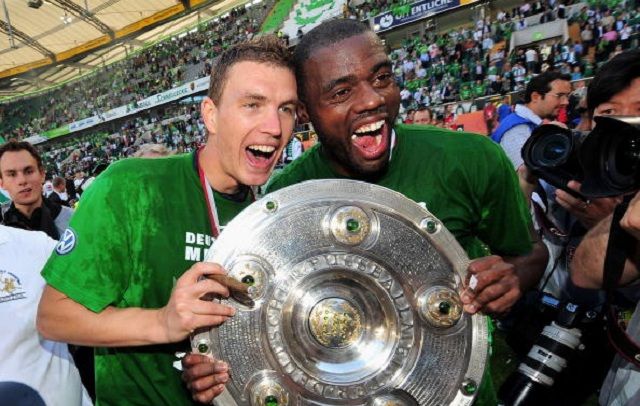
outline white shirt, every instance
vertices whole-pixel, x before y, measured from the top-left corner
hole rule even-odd
[[[78,371],[68,350],[67,344],[43,339],[36,330],[36,315],[39,302],[45,282],[40,273],[56,243],[43,232],[21,230],[0,225],[0,321],[3,327],[3,332],[0,336],[0,352],[2,359],[0,366],[0,383],[15,382],[28,386],[38,393],[46,405],[91,405],[91,400],[82,385]],[[0,393],[0,400],[10,395]],[[35,403],[35,399],[25,399],[30,403]]]
[[[483,49],[487,50],[492,48],[494,44],[493,40],[489,37],[488,37],[483,40],[482,45]]]
[[[529,49],[525,52],[525,56],[526,62],[537,62],[538,57],[537,52],[533,49]]]
[[[46,197],[47,197],[54,191],[53,186],[51,181],[46,181],[43,186],[43,192],[45,196]]]
[[[524,163],[521,155],[521,149],[531,134],[532,131],[528,125],[522,124],[511,128],[511,129],[504,133],[500,143],[506,154],[514,165],[515,170]],[[542,124],[542,119],[526,106],[518,103],[515,108],[515,113],[520,116],[529,120],[538,125]]]

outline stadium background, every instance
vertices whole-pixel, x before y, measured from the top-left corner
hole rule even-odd
[[[44,157],[48,180],[57,175],[70,178],[80,170],[88,176],[108,163],[133,155],[144,143],[163,144],[171,151],[187,152],[204,142],[206,134],[200,118],[199,104],[207,90],[212,60],[227,46],[262,33],[275,33],[293,48],[303,34],[326,19],[342,17],[364,20],[384,39],[394,64],[394,73],[401,88],[402,106],[400,119],[410,121],[412,110],[428,106],[433,112],[433,125],[460,128],[486,136],[488,106],[517,103],[530,76],[552,68],[572,75],[574,90],[570,105],[560,118],[570,125],[579,115],[579,102],[591,77],[603,63],[622,50],[639,46],[640,8],[637,1],[607,0],[572,1],[472,0],[352,0],[254,0],[250,1],[152,0],[0,0],[0,124],[0,144],[12,139],[25,140],[37,145]],[[498,351],[502,356],[493,360],[493,371],[506,376],[515,366],[507,351]],[[298,126],[296,136],[306,148],[315,142],[314,130],[307,124]],[[7,198],[0,192],[0,204]]]

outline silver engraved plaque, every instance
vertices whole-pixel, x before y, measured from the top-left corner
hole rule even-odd
[[[459,295],[469,262],[463,250],[438,219],[422,206],[391,190],[368,183],[348,180],[321,180],[305,182],[273,193],[254,203],[228,224],[210,251],[207,261],[219,263],[235,278],[248,285],[250,300],[224,299],[238,309],[236,315],[219,327],[199,332],[191,338],[194,351],[228,361],[232,378],[214,403],[225,406],[344,405],[405,406],[414,405],[471,405],[480,384],[488,352],[486,319],[463,313]]]

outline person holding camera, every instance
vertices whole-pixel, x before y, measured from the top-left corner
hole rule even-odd
[[[605,262],[605,255],[612,225],[612,216],[608,216],[589,231],[578,248],[571,269],[571,279],[578,286],[590,289],[599,289],[603,287],[604,273],[611,270],[604,270]],[[640,331],[640,284],[640,193],[639,191],[630,203],[619,225],[636,240],[634,254],[625,261],[621,276],[618,284],[635,303],[635,310],[627,324],[626,333],[639,350]],[[640,404],[640,367],[638,362],[631,362],[621,354],[617,354],[602,385],[599,400],[600,405],[627,405]],[[615,343],[614,348],[620,348]],[[640,79],[635,80],[640,84]]]
[[[545,302],[550,297],[560,303],[576,303],[586,311],[594,310],[598,312],[604,300],[602,292],[587,290],[571,281],[569,273],[577,248],[589,230],[613,212],[622,197],[588,198],[580,194],[583,184],[575,179],[587,178],[580,170],[566,165],[549,165],[542,170],[542,162],[531,162],[533,148],[548,150],[534,144],[545,135],[561,134],[572,141],[562,147],[578,149],[586,145],[585,134],[572,133],[565,128],[545,131],[541,127],[534,134],[522,151],[524,165],[518,168],[522,189],[532,201],[534,216],[550,255],[546,271],[539,285],[539,291],[532,294],[521,303],[520,312],[512,318],[513,326],[509,325],[509,341],[518,353],[525,355],[533,343],[528,338],[537,336],[537,331],[554,318],[539,309],[548,307]],[[619,55],[603,66],[590,84],[587,95],[587,107],[590,119],[595,118],[594,122],[600,121],[600,131],[590,133],[599,137],[600,142],[623,136],[620,127],[597,118],[603,116],[640,116],[640,51],[634,50]],[[582,341],[587,349],[568,365],[571,371],[567,371],[555,382],[552,395],[556,401],[566,404],[578,404],[599,387],[611,361],[612,353],[605,350],[607,337],[598,323],[578,326],[582,330]],[[583,165],[598,166],[595,158],[579,160]],[[609,196],[623,193],[588,194],[590,195]],[[581,151],[576,150],[571,153],[576,160]],[[535,175],[541,178],[540,183],[530,168],[536,168]],[[555,144],[554,151],[560,153],[560,148]],[[595,126],[590,122],[584,124],[591,128]],[[580,393],[583,397],[576,397],[574,393]]]
[[[539,212],[536,219],[542,230],[553,261],[549,262],[543,283],[547,281],[547,286],[541,285],[542,289],[546,289],[560,299],[575,292],[567,292],[573,288],[568,282],[568,273],[561,270],[568,270],[573,253],[587,231],[612,213],[615,206],[621,202],[622,197],[611,197],[586,199],[580,195],[582,183],[574,179],[569,181],[564,188],[554,188],[546,184],[536,189],[541,197],[540,201],[547,207],[545,216],[551,223],[546,222]],[[595,128],[595,118],[602,116],[640,116],[640,50],[634,50],[620,54],[601,67],[589,86],[587,93],[587,108],[590,123],[582,123],[582,128]],[[531,174],[521,167],[520,175],[531,180]],[[528,187],[534,189],[534,183],[529,182]]]

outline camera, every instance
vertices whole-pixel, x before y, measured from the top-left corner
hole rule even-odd
[[[571,179],[582,182],[580,197],[591,198],[617,196],[640,189],[640,117],[616,116],[599,116],[594,119],[597,126],[589,133],[574,131],[554,125],[548,124],[537,127],[524,145],[521,152],[523,160],[532,173],[556,187],[575,195],[576,191],[568,190],[567,184]]]
[[[579,350],[583,350],[582,338],[583,334],[582,328],[597,318],[597,314],[593,311],[583,312],[580,307],[573,303],[563,303],[552,296],[545,294],[541,300],[541,304],[557,314],[553,321],[546,325],[542,330],[515,372],[510,375],[500,389],[499,393],[500,405],[509,406],[524,406],[548,403],[551,388]]]

